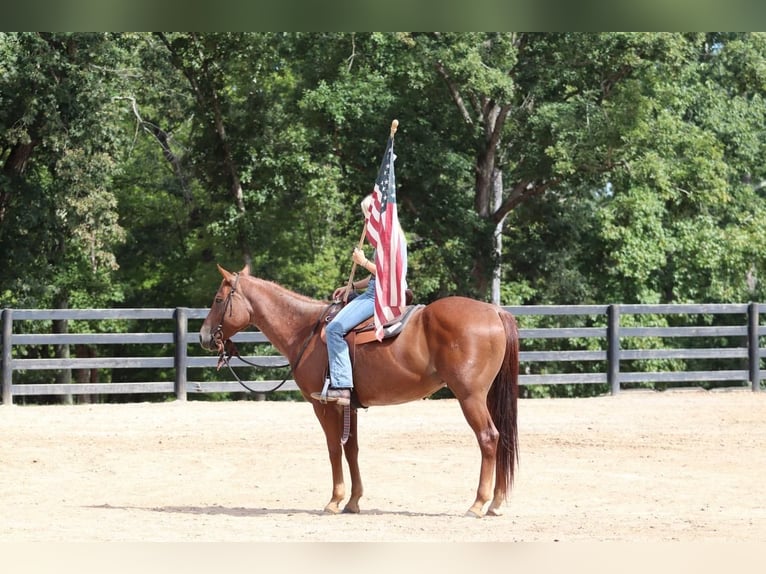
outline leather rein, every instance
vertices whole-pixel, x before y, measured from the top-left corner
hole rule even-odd
[[[253,394],[270,393],[275,392],[285,384],[291,375],[298,366],[311,339],[318,333],[323,322],[327,320],[330,311],[336,303],[332,302],[324,309],[312,330],[304,341],[296,358],[294,368],[290,365],[289,361],[284,365],[280,365],[275,368],[290,366],[290,370],[280,383],[268,390],[255,390],[250,387],[239,377],[230,364],[230,357],[235,357],[244,363],[256,368],[269,368],[263,365],[256,364],[241,357],[235,343],[230,339],[223,340],[219,337],[223,331],[223,320],[228,310],[231,316],[232,310],[232,301],[233,295],[237,288],[239,280],[239,273],[236,273],[234,282],[224,304],[224,309],[221,315],[221,319],[213,332],[213,336],[219,347],[219,354],[218,369],[224,363],[240,385]]]

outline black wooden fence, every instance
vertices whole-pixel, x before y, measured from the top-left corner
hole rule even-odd
[[[710,381],[761,390],[761,362],[766,353],[760,341],[766,334],[766,327],[760,324],[761,315],[758,303],[740,304],[518,306],[503,307],[519,318],[522,343],[520,385],[606,384],[614,395],[627,385],[638,383],[691,384]],[[184,401],[189,393],[239,392],[243,390],[236,380],[194,381],[189,373],[216,366],[217,358],[200,350],[197,331],[208,309],[179,307],[174,309],[82,309],[60,310],[2,309],[2,324],[0,390],[3,404],[12,404],[14,396],[155,393],[171,394]],[[83,369],[152,369],[165,374],[165,380],[132,382],[84,383],[14,383],[14,373],[34,370],[55,371]],[[54,320],[67,323],[121,321],[127,324],[143,321],[164,322],[168,328],[161,332],[94,332],[48,332]],[[661,326],[629,326],[641,323],[626,317],[643,315],[710,316],[727,316],[727,325]],[[655,360],[696,361],[712,359],[715,366],[707,370],[623,370],[620,365]],[[60,351],[57,357],[31,357],[24,349],[41,348],[67,350],[76,345],[97,347],[99,357],[70,357]],[[553,317],[563,320],[571,316],[590,317],[593,326],[569,327],[561,324],[537,328],[524,328],[525,318],[538,319]],[[525,350],[544,340],[589,341],[596,350],[570,349]],[[681,349],[677,344],[644,348],[633,343],[642,338],[652,338],[657,341],[698,339],[705,345]],[[127,356],[126,350],[132,345],[160,345],[164,356]],[[238,334],[234,339],[237,343],[254,343],[261,348],[269,342],[261,332],[253,331]],[[267,367],[285,366],[283,356],[249,355],[245,359]],[[257,391],[266,391],[280,380],[248,380],[246,384]],[[546,364],[578,364],[581,372],[550,372]],[[294,381],[290,380],[279,390],[297,390]],[[109,355],[104,351],[111,345],[120,351]],[[582,364],[593,365],[589,372],[582,372]],[[252,370],[246,366],[238,369],[244,375]]]

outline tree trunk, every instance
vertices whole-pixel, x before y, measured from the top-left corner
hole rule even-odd
[[[498,147],[500,143],[500,132],[507,116],[508,109],[495,104],[486,106],[482,120],[485,135],[483,148],[477,158],[475,171],[474,206],[477,213],[482,219],[489,221],[497,220],[492,235],[492,271],[485,268],[484,259],[477,261],[477,267],[474,271],[475,285],[480,295],[485,296],[489,290],[492,303],[499,304],[500,298],[502,234],[504,217],[496,217],[503,204],[503,182],[502,171],[497,166]]]
[[[214,86],[211,89],[212,104],[214,115],[215,130],[218,136],[224,155],[224,162],[229,173],[231,190],[232,194],[237,210],[241,214],[245,214],[246,210],[244,199],[244,194],[236,163],[227,137],[222,113],[218,95]],[[252,261],[252,256],[246,239],[240,231],[239,237],[239,241],[245,264],[250,266]]]
[[[491,293],[491,302],[497,305],[501,305],[501,297],[500,293],[501,285],[502,257],[502,235],[504,224],[504,216],[496,224],[493,236],[494,242],[494,254]],[[502,170],[494,169],[493,180],[493,212],[497,212],[500,208],[503,202],[503,177]]]
[[[21,175],[25,170],[35,146],[35,141],[28,143],[15,145],[10,151],[2,167],[2,173],[11,178]],[[2,224],[9,205],[11,200],[11,193],[10,186],[6,183],[0,190],[0,224]]]

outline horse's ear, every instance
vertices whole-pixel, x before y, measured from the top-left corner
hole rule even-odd
[[[251,264],[247,263],[240,272],[241,275],[245,275],[249,276],[251,271],[250,265]]]
[[[225,269],[219,264],[217,264],[217,267],[219,271],[226,281],[231,281],[232,276],[232,273],[231,273]]]

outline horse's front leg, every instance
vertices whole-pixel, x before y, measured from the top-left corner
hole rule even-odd
[[[325,434],[332,474],[332,497],[323,510],[328,513],[337,514],[341,511],[340,505],[345,496],[345,488],[342,464],[342,453],[341,436],[342,424],[341,419],[337,416],[338,410],[336,405],[324,405],[314,402],[314,410]]]
[[[349,468],[351,480],[351,496],[343,511],[345,513],[360,513],[359,501],[363,494],[363,488],[358,461],[359,446],[358,442],[357,423],[357,409],[351,409],[350,428],[350,432],[348,440],[344,447],[345,455]]]

